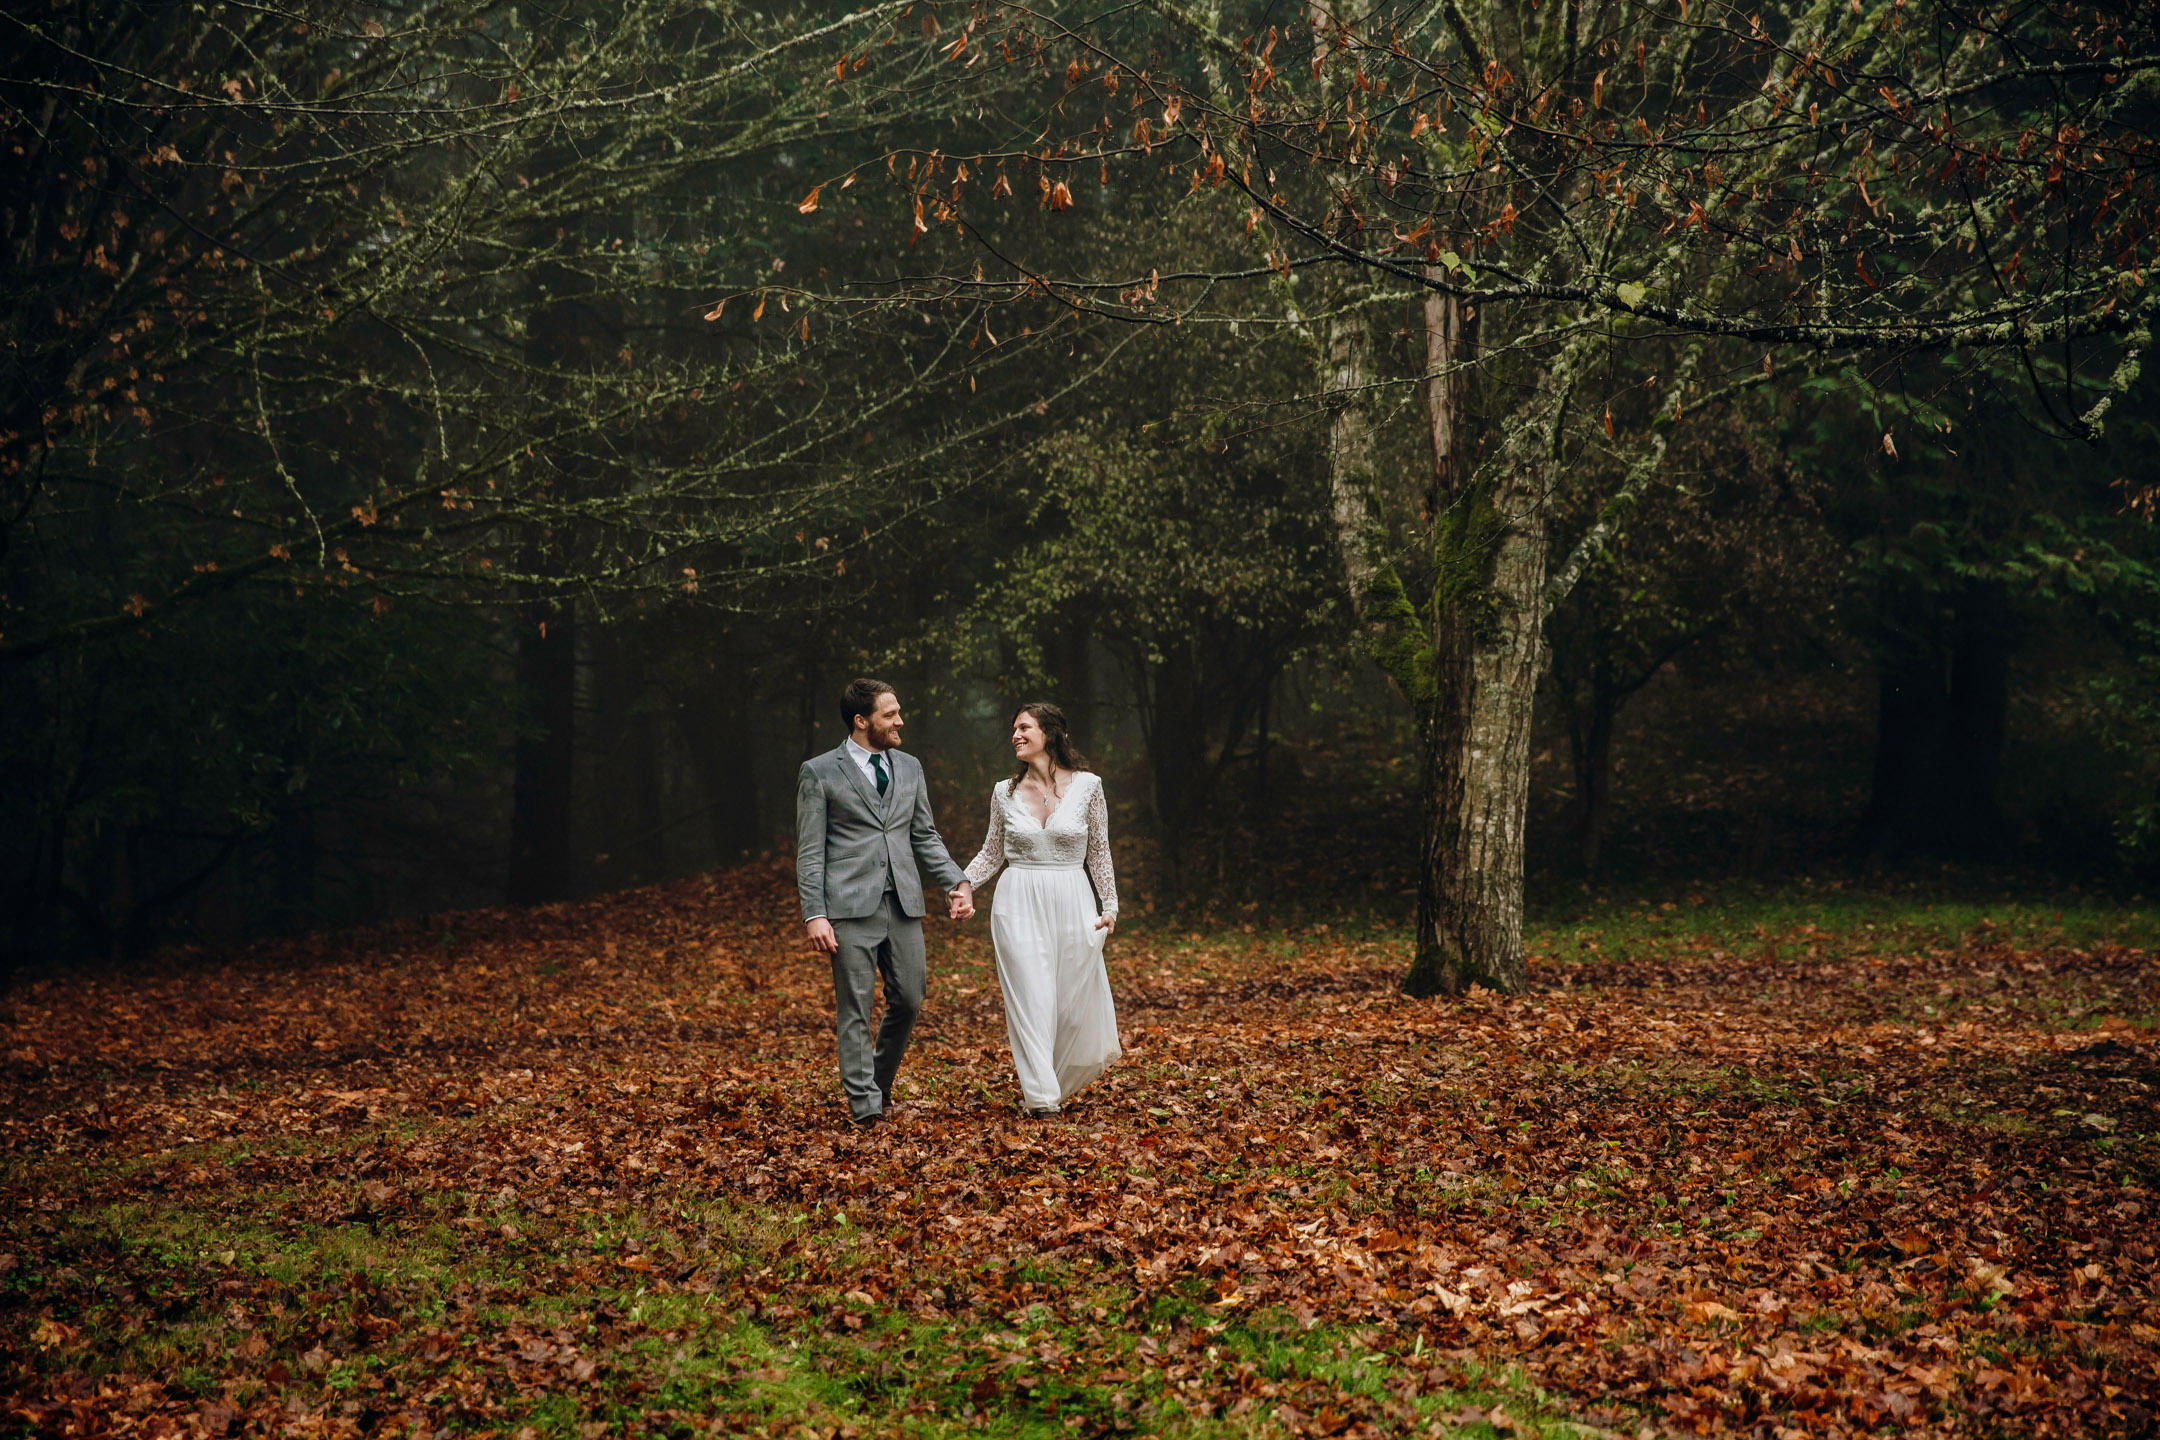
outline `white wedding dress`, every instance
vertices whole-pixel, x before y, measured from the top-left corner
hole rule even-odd
[[[1115,1012],[1102,953],[1108,932],[1095,924],[1099,915],[1116,918],[1117,900],[1108,837],[1108,810],[1099,776],[1078,771],[1046,822],[1039,821],[1006,780],[994,787],[985,844],[966,869],[966,879],[977,888],[1006,868],[992,905],[991,930],[1012,1052],[1025,1105],[1031,1109],[1053,1108],[1089,1084],[1121,1056]]]

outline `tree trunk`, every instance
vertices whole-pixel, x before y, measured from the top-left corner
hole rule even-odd
[[[1620,698],[1610,687],[1592,682],[1589,715],[1570,730],[1578,801],[1578,845],[1583,874],[1596,875],[1601,859],[1602,837],[1609,811],[1612,742]]]
[[[1541,479],[1526,466],[1512,466],[1488,498],[1476,484],[1458,493],[1449,514],[1442,514],[1436,551],[1443,597],[1462,580],[1470,593],[1439,608],[1433,669],[1432,705],[1424,732],[1427,802],[1422,840],[1415,956],[1402,988],[1411,995],[1459,994],[1474,984],[1517,994],[1528,987],[1527,968],[1522,946],[1524,850],[1534,691],[1541,662],[1546,544]],[[1463,569],[1484,568],[1483,583],[1469,588]]]
[[[1365,394],[1371,368],[1370,326],[1362,309],[1349,308],[1357,293],[1352,291],[1340,301],[1328,337],[1329,422],[1328,449],[1333,519],[1352,597],[1362,612],[1380,577],[1380,524],[1376,513],[1373,439]]]
[[[317,874],[320,861],[316,813],[299,797],[289,797],[278,813],[271,832],[272,842],[273,897],[276,929],[285,934],[300,934],[314,922]]]
[[[1433,293],[1425,302],[1428,419],[1433,446],[1433,641],[1428,709],[1423,727],[1425,794],[1415,953],[1402,987],[1410,995],[1458,994],[1474,984],[1513,993],[1528,988],[1522,945],[1522,890],[1533,699],[1542,656],[1546,546],[1542,467],[1531,457],[1507,456],[1495,481],[1475,479],[1464,441],[1466,388],[1456,370],[1472,344],[1459,300]],[[1537,398],[1556,407],[1564,401],[1541,384]]]
[[[633,879],[642,882],[657,880],[666,874],[666,842],[668,826],[664,813],[659,746],[652,715],[641,702],[627,716],[626,757],[629,768],[633,834],[626,857]]]
[[[586,744],[588,754],[598,753],[596,784],[609,801],[597,818],[601,825],[596,847],[605,853],[601,878],[607,884],[635,883],[654,880],[664,873],[668,823],[665,817],[659,740],[651,713],[644,654],[647,637],[637,625],[620,623],[596,627],[588,648],[592,661],[591,735]]]
[[[1167,887],[1177,892],[1183,884],[1183,862],[1201,798],[1205,746],[1199,702],[1199,677],[1192,641],[1166,647],[1164,659],[1147,678],[1149,703],[1143,712],[1143,739],[1149,755],[1154,809],[1161,834],[1162,873]]]
[[[135,931],[136,903],[134,880],[135,838],[133,826],[115,824],[107,830],[110,858],[107,882],[105,958],[116,963],[126,957],[128,937]]]
[[[821,658],[806,646],[801,656],[798,680],[798,719],[800,734],[800,760],[807,760],[821,752],[825,724],[837,723],[837,690],[833,692],[833,703],[828,705],[821,673]]]
[[[717,859],[734,860],[753,848],[758,840],[755,781],[748,727],[740,692],[715,665],[697,687],[693,701],[675,706],[678,735],[698,770],[709,835]]]
[[[1086,736],[1094,716],[1094,681],[1092,665],[1090,626],[1085,615],[1077,614],[1061,618],[1050,637],[1049,664],[1058,702],[1079,737],[1076,742],[1085,748],[1088,743]]]
[[[1951,658],[1944,743],[1944,784],[1940,802],[1948,853],[1991,859],[2006,847],[2007,837],[1998,799],[2001,763],[2007,739],[2008,709],[2009,610],[2007,588],[1998,581],[1971,584],[1957,606],[1957,636]]]
[[[1424,394],[1433,459],[1431,482],[1425,493],[1422,518],[1429,524],[1438,515],[1446,498],[1458,490],[1464,467],[1460,431],[1466,386],[1453,367],[1465,359],[1463,307],[1458,298],[1434,292],[1427,295],[1423,306],[1428,374]],[[1437,277],[1437,270],[1429,269],[1428,274]]]
[[[2007,737],[2009,623],[2007,591],[1998,583],[1976,583],[1961,594],[1949,623],[1916,649],[1884,662],[1879,674],[1878,727],[1871,797],[1853,843],[1856,861],[1892,861],[1915,853],[1960,858],[1988,858],[2001,853],[2007,840],[1998,800],[2001,760]]]
[[[572,828],[575,754],[575,624],[572,604],[535,601],[523,607],[517,654],[518,690],[534,708],[530,722],[521,727],[515,754],[511,854],[507,892],[512,904],[538,904],[567,898],[572,892],[573,860]]]
[[[1888,859],[1911,849],[1915,841],[1914,820],[1926,810],[1926,798],[1931,790],[1932,742],[1944,700],[1938,672],[1924,663],[1885,664],[1878,673],[1877,733],[1870,800],[1855,841],[1856,859]]]
[[[1522,946],[1522,887],[1532,704],[1542,653],[1546,543],[1542,482],[1566,389],[1548,373],[1527,413],[1526,433],[1540,437],[1507,457],[1498,480],[1476,480],[1464,434],[1468,393],[1458,369],[1474,345],[1470,314],[1453,298],[1434,293],[1425,304],[1428,421],[1434,449],[1428,516],[1433,561],[1429,610],[1421,614],[1398,571],[1382,552],[1370,425],[1364,405],[1372,342],[1363,311],[1336,297],[1325,349],[1330,385],[1329,462],[1333,520],[1349,587],[1372,654],[1408,700],[1419,723],[1423,799],[1415,956],[1402,984],[1410,995],[1457,994],[1474,984],[1516,993],[1528,985]]]
[[[511,904],[540,904],[569,898],[573,885],[576,712],[575,602],[549,600],[536,591],[517,611],[516,692],[520,709],[514,761],[510,855],[506,891]],[[534,298],[553,296],[538,303],[523,346],[529,361],[541,372],[576,362],[579,331],[590,316],[570,298],[583,288],[571,270],[545,263],[526,278]],[[561,557],[553,552],[555,537],[543,527],[534,527],[525,534],[525,570],[560,575]]]

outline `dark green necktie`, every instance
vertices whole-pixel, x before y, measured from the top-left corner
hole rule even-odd
[[[886,794],[889,782],[884,766],[883,758],[880,754],[873,753],[869,758],[875,774],[875,783],[878,794],[881,798]]]

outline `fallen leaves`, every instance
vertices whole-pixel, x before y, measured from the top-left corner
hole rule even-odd
[[[1735,1432],[1992,1428],[2059,1434],[2132,1430],[2160,1411],[2150,1212],[2156,1120],[2148,1030],[2069,1028],[2065,1010],[2150,1015],[2155,967],[2142,950],[1884,949],[1815,931],[1765,959],[1726,936],[1659,958],[1538,966],[1539,994],[1426,1004],[1396,995],[1392,945],[1320,928],[1247,938],[1122,930],[1109,953],[1129,1055],[1053,1124],[1018,1122],[982,931],[934,927],[932,991],[886,1127],[848,1129],[831,1072],[827,975],[797,947],[784,870],[755,867],[540,912],[494,911],[168,960],[145,973],[41,981],[8,999],[0,1047],[38,1056],[9,1073],[0,1144],[9,1157],[0,1281],[14,1380],[43,1424],[229,1404],[226,1427],[254,1428],[280,1404],[330,1405],[370,1354],[378,1419],[494,1427],[559,1394],[596,1414],[644,1414],[656,1357],[752,1329],[784,1352],[737,1355],[701,1404],[758,1423],[795,1390],[798,1343],[956,1416],[1070,1405],[1099,1418],[1263,1412],[1297,1434],[1419,1429],[1476,1366],[1512,1366],[1595,1425]],[[125,1316],[153,1292],[178,1312],[237,1326],[217,1397],[129,1388]],[[402,1278],[322,1268],[297,1283],[271,1253],[332,1255],[348,1231],[435,1257]],[[231,1237],[198,1259],[173,1259],[98,1217],[162,1213]],[[1286,1335],[1369,1338],[1356,1363],[1281,1362]],[[880,1370],[906,1324],[954,1337],[934,1362]],[[1529,1424],[1488,1398],[1468,1406],[1497,1431]]]

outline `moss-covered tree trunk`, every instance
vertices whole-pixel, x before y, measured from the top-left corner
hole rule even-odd
[[[1428,718],[1422,728],[1424,795],[1415,955],[1402,987],[1410,995],[1460,994],[1473,984],[1514,993],[1528,988],[1522,936],[1525,839],[1533,700],[1541,658],[1546,539],[1539,476],[1518,471],[1495,482],[1488,494],[1478,485],[1459,494],[1455,503],[1468,511],[1456,525],[1443,525],[1436,555],[1442,577],[1457,567],[1480,574],[1479,593],[1436,607]]]
[[[1432,445],[1433,587],[1425,681],[1412,703],[1424,702],[1421,724],[1423,799],[1415,953],[1402,987],[1411,995],[1458,994],[1474,984],[1516,993],[1528,985],[1522,946],[1522,898],[1532,704],[1541,657],[1546,544],[1542,479],[1532,457],[1509,455],[1494,474],[1480,475],[1469,450],[1466,370],[1475,330],[1460,300],[1434,293],[1425,304],[1427,418]]]
[[[1346,574],[1370,651],[1408,700],[1418,721],[1422,790],[1416,951],[1403,986],[1411,994],[1460,993],[1472,984],[1513,992],[1528,984],[1522,946],[1522,894],[1532,701],[1541,658],[1546,554],[1541,448],[1532,442],[1481,474],[1471,458],[1466,371],[1476,327],[1456,299],[1435,295],[1426,306],[1428,418],[1433,445],[1432,485],[1425,492],[1431,551],[1428,594],[1421,608],[1384,543],[1365,391],[1371,376],[1371,331],[1353,296],[1336,295],[1326,339],[1331,399],[1329,454],[1334,520]]]

